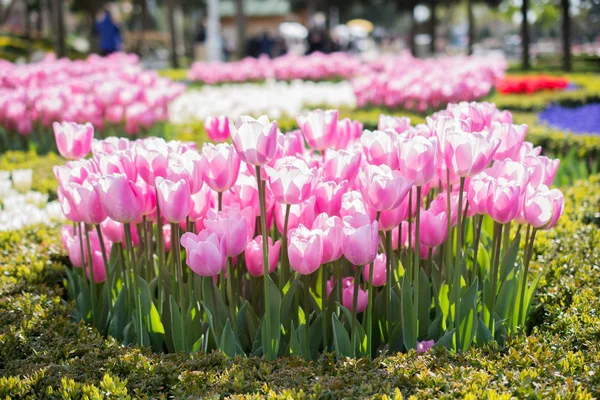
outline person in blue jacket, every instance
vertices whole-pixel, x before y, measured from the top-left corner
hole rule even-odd
[[[95,31],[99,39],[99,51],[101,55],[107,55],[121,50],[122,45],[122,41],[120,29],[117,24],[113,21],[110,11],[106,10],[104,16],[96,22]]]

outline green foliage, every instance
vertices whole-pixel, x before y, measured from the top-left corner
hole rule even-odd
[[[68,261],[61,247],[58,227],[35,227],[24,231],[0,233],[0,393],[0,398],[128,398],[187,397],[219,398],[231,396],[242,398],[398,398],[414,396],[418,398],[558,398],[589,399],[600,396],[600,317],[596,311],[600,305],[600,231],[594,216],[600,208],[600,177],[594,176],[588,181],[579,181],[565,193],[565,215],[553,231],[539,232],[532,269],[534,275],[544,272],[533,302],[534,311],[527,330],[530,336],[518,332],[508,337],[506,346],[490,345],[471,348],[463,353],[453,354],[441,347],[420,356],[414,352],[394,354],[373,360],[338,359],[330,353],[310,362],[292,357],[284,357],[271,362],[256,357],[231,359],[222,354],[152,354],[148,348],[123,347],[115,339],[106,339],[95,329],[72,320],[73,303],[65,303],[62,285],[64,264]]]
[[[65,164],[65,160],[60,156],[54,153],[49,153],[43,156],[39,156],[33,151],[28,152],[12,151],[0,154],[0,170],[4,170],[11,171],[15,169],[32,169],[34,178],[32,185],[32,190],[49,194],[51,199],[56,199],[57,182],[51,166]]]

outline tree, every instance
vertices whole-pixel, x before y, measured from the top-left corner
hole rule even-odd
[[[570,38],[571,32],[570,7],[570,3],[569,0],[561,0],[562,16],[562,33],[563,55],[563,69],[566,71],[570,71],[572,67],[571,58],[571,42]]]
[[[430,44],[430,52],[432,55],[436,53],[436,37],[437,27],[436,6],[436,0],[430,0],[430,35],[431,39]]]
[[[244,8],[244,0],[236,0],[236,14],[237,36],[237,56],[239,59],[243,58],[246,54],[246,24]]]
[[[177,55],[178,44],[176,27],[175,20],[175,14],[176,0],[167,0],[167,17],[169,29],[171,50],[170,52],[171,62],[171,66],[174,68],[179,68],[178,53]]]
[[[90,50],[93,52],[97,50],[96,45],[95,34],[95,30],[96,16],[108,2],[108,0],[73,0],[71,3],[70,10],[73,12],[81,12],[86,14],[89,22],[88,38],[90,45]]]
[[[54,16],[55,26],[55,51],[56,55],[60,58],[66,55],[65,37],[64,14],[64,4],[63,0],[54,0],[53,5]]]
[[[530,57],[529,50],[530,44],[528,18],[527,16],[529,11],[529,0],[522,0],[521,12],[522,16],[521,31],[522,53],[522,69],[526,70],[530,69]]]

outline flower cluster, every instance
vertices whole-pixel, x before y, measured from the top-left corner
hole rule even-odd
[[[18,230],[31,225],[40,224],[49,224],[56,222],[65,220],[58,202],[48,202],[48,195],[31,190],[33,175],[33,170],[26,170],[0,171],[0,231]]]
[[[92,158],[75,160],[55,169],[63,212],[76,226],[64,228],[64,241],[74,266],[87,267],[90,301],[80,303],[81,314],[119,338],[163,349],[189,351],[216,348],[229,354],[263,354],[268,358],[291,353],[313,359],[319,350],[354,356],[374,356],[379,349],[425,351],[433,342],[459,350],[504,337],[506,332],[524,324],[536,281],[529,286],[527,277],[536,231],[553,228],[563,211],[563,193],[551,187],[559,162],[540,155],[541,150],[525,140],[527,126],[512,124],[512,116],[488,103],[455,103],[428,118],[427,123],[412,126],[409,119],[381,115],[377,131],[363,131],[361,122],[339,118],[336,110],[316,110],[296,117],[300,130],[282,133],[274,120],[246,116],[218,123],[223,139],[229,137],[233,143],[205,144],[198,151],[194,145],[151,138],[134,141],[113,138],[87,143],[87,127],[73,125],[73,136],[83,138],[78,158],[92,150]],[[526,231],[524,257],[517,258],[522,231]],[[103,316],[93,310],[96,304],[107,314]],[[112,290],[101,290],[104,281]]]
[[[539,121],[553,128],[580,134],[600,134],[600,104],[596,103],[589,104],[571,108],[555,104],[547,106],[544,110],[539,113]]]
[[[566,88],[569,84],[568,80],[562,77],[556,77],[541,75],[537,75],[535,76],[511,77],[505,78],[496,83],[496,88],[499,92],[504,94],[513,93],[532,93],[544,90],[561,90]]]
[[[226,115],[231,118],[236,118],[243,115],[259,115],[266,114],[273,118],[279,118],[285,116],[293,116],[302,112],[307,107],[327,104],[333,107],[356,107],[356,101],[352,86],[349,82],[343,81],[338,83],[326,82],[315,82],[295,80],[291,82],[269,81],[263,84],[250,83],[218,86],[205,86],[197,90],[188,90],[172,102],[169,108],[169,118],[171,122],[178,124],[204,120],[209,117],[217,115]]]
[[[118,53],[104,58],[94,55],[89,56],[86,60],[78,61],[48,58],[39,63],[18,65],[7,62],[0,63],[0,125],[6,130],[28,137],[38,126],[47,128],[55,121],[91,122],[98,129],[111,125],[124,125],[124,131],[131,135],[149,128],[154,124],[167,118],[168,103],[183,91],[184,87],[165,78],[159,77],[156,72],[143,70],[136,56]]]
[[[503,58],[487,57],[466,57],[462,56],[444,57],[433,59],[416,59],[409,55],[404,55],[392,58],[380,60],[371,64],[369,70],[353,82],[359,107],[369,104],[393,107],[402,107],[409,110],[425,111],[430,108],[438,109],[445,104],[463,101],[472,101],[483,97],[488,94],[494,86],[495,82],[503,76],[506,69],[506,63]]]
[[[245,82],[269,79],[286,80],[300,79],[313,81],[337,78],[350,78],[361,65],[360,59],[347,53],[339,53],[325,54],[317,52],[306,56],[286,55],[272,59],[264,56],[258,59],[249,57],[236,62],[219,63],[203,62],[195,62],[191,67],[188,73],[189,80],[204,82],[208,84],[213,84],[227,82]]]

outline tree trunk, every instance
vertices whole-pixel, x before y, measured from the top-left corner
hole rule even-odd
[[[236,14],[237,36],[237,58],[240,59],[244,58],[246,54],[246,22],[244,10],[244,0],[236,0]]]
[[[306,8],[307,24],[310,29],[312,22],[312,20],[316,11],[316,7],[315,0],[307,0],[306,3]]]
[[[39,1],[38,11],[36,23],[37,37],[42,39],[43,35],[44,25],[43,21],[44,9],[44,1]]]
[[[4,24],[7,21],[14,6],[15,2],[14,0],[12,0],[12,1],[2,8],[0,8],[1,13],[0,14],[0,24]]]
[[[89,33],[89,38],[88,38],[90,46],[90,52],[95,53],[98,51],[98,44],[96,40],[95,23],[96,25],[96,10],[90,8],[89,10],[88,8],[88,17],[90,25],[88,35]]]
[[[24,18],[25,38],[27,42],[27,60],[30,62],[33,48],[31,22],[31,16],[29,0],[24,0]]]
[[[526,70],[530,69],[529,38],[529,29],[527,16],[529,8],[529,0],[522,0],[522,6],[521,10],[522,14],[521,37],[522,45],[522,69]]]
[[[473,48],[475,40],[475,24],[473,12],[473,0],[467,0],[468,26],[468,55],[473,55]]]
[[[178,46],[177,39],[177,35],[175,21],[175,0],[167,0],[168,14],[168,22],[170,35],[171,53],[170,51],[171,61],[171,66],[174,68],[179,68],[179,65],[177,51]]]
[[[145,33],[148,27],[148,11],[147,4],[146,0],[139,0],[140,10],[140,23],[138,32],[138,36],[136,46],[136,54],[141,55],[145,43]]]
[[[571,34],[570,5],[570,0],[561,0],[562,12],[562,30],[563,52],[563,69],[566,71],[571,71],[572,67],[571,52]]]
[[[430,9],[431,16],[430,19],[430,35],[431,39],[430,46],[430,53],[433,55],[437,54],[436,53],[436,31],[437,26],[436,7],[436,0],[431,0]]]
[[[416,36],[416,21],[414,15],[414,6],[410,11],[410,20],[409,41],[409,45],[412,56],[415,57],[417,56],[415,36]]]
[[[66,55],[65,42],[64,11],[64,6],[63,0],[54,0],[54,7],[53,7],[55,23],[55,51],[58,58],[64,57]]]

